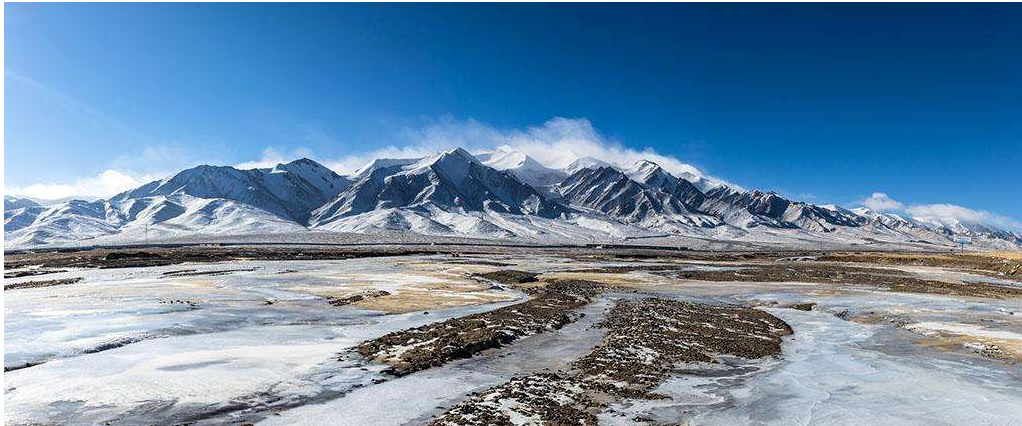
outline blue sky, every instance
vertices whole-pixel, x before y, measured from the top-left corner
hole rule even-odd
[[[53,193],[108,191],[201,163],[240,164],[308,155],[340,169],[375,153],[414,153],[455,143],[479,146],[524,138],[537,144],[551,137],[563,143],[581,139],[611,153],[652,150],[744,187],[772,189],[806,201],[852,205],[880,191],[904,208],[948,204],[1022,220],[1022,25],[1022,6],[1014,4],[678,4],[653,5],[511,4],[479,5],[445,4],[6,4],[5,9],[5,193],[33,187]]]

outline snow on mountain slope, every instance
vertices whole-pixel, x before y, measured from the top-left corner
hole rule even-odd
[[[118,228],[122,223],[115,211],[109,203],[104,201],[88,202],[80,200],[73,200],[63,204],[39,211],[30,224],[8,232],[5,225],[5,245],[14,246],[24,246],[71,242],[91,239],[117,232]]]
[[[556,218],[548,218],[532,215],[521,215],[489,211],[446,211],[430,205],[416,209],[402,208],[378,209],[355,215],[341,217],[315,229],[343,232],[368,233],[379,231],[405,231],[424,235],[468,237],[498,239],[514,239],[539,243],[567,243],[572,244],[592,242],[618,241],[628,238],[664,235],[664,233],[622,223],[605,215],[577,212]]]
[[[567,172],[546,167],[534,159],[523,153],[505,148],[487,153],[476,154],[477,159],[484,164],[497,170],[505,170],[511,172],[522,182],[535,187],[540,187],[559,183],[567,177]]]
[[[349,180],[306,158],[267,169],[240,170],[230,167],[199,166],[100,201],[90,202],[75,200],[47,208],[36,207],[5,212],[5,244],[9,246],[45,245],[106,239],[185,234],[247,234],[259,232],[295,232],[304,230],[310,213],[349,185]]]
[[[1000,229],[981,223],[949,218],[921,217],[913,217],[914,221],[928,225],[936,232],[944,236],[949,240],[956,243],[962,238],[967,238],[972,246],[1000,249],[1016,249],[1022,246],[1022,235],[1011,231]]]
[[[39,207],[39,204],[29,199],[20,197],[10,196],[4,195],[4,211],[26,208],[35,207]]]
[[[948,236],[936,231],[928,225],[894,213],[879,212],[863,207],[849,210],[851,213],[857,216],[861,226],[875,234],[886,235],[894,234],[906,236],[917,241],[923,241],[935,244],[949,244],[953,242]]]
[[[287,163],[279,164],[269,171],[269,176],[275,177],[293,175],[308,183],[319,190],[326,198],[332,198],[352,184],[350,179],[339,175],[326,167],[312,160],[305,158]]]
[[[640,160],[624,171],[627,176],[644,187],[667,192],[679,200],[691,210],[698,210],[705,199],[703,191],[687,179],[677,177],[665,170],[655,163],[645,160]]]
[[[358,169],[351,175],[352,181],[357,181],[362,179],[379,169],[398,167],[404,167],[418,162],[422,160],[422,158],[404,158],[400,159],[390,158],[380,158],[371,161]]]
[[[154,238],[199,235],[258,235],[332,231],[355,232],[397,231],[427,235],[503,239],[551,243],[647,241],[726,242],[722,247],[816,247],[826,243],[845,247],[901,245],[916,248],[947,248],[963,236],[971,239],[975,248],[1022,249],[1022,235],[983,224],[937,218],[910,218],[895,214],[792,201],[773,192],[749,191],[689,173],[670,173],[651,161],[640,161],[627,167],[615,167],[594,158],[579,158],[564,170],[553,170],[520,152],[504,149],[472,155],[460,148],[417,159],[375,159],[348,177],[340,176],[312,160],[303,159],[265,169],[240,170],[232,167],[199,166],[100,201],[73,200],[43,207],[16,197],[5,197],[5,248],[137,242]]]
[[[158,196],[118,201],[103,201],[89,202],[75,200],[49,208],[35,207],[35,217],[21,219],[17,215],[5,219],[5,245],[14,247],[77,243],[87,243],[101,244],[104,240],[137,241],[163,236],[180,235],[199,235],[297,232],[306,230],[304,226],[253,206],[233,200],[218,198],[200,198],[181,193],[168,196]],[[9,226],[18,220],[24,220],[18,227]],[[12,212],[21,212],[28,209],[19,209]]]
[[[659,189],[668,193],[673,193],[676,188],[678,183],[678,179],[667,172],[655,163],[646,160],[642,160],[637,162],[630,167],[623,171],[629,178],[648,188]]]
[[[8,210],[4,211],[4,229],[5,233],[18,230],[26,227],[32,225],[40,214],[47,209],[38,205],[34,207],[27,207]]]
[[[658,229],[666,227],[674,228],[678,226],[709,227],[720,225],[719,221],[687,206],[669,191],[677,188],[677,182],[665,183],[658,176],[653,182],[658,186],[642,184],[630,178],[624,173],[613,168],[604,166],[597,168],[583,168],[571,175],[559,185],[560,194],[572,205],[603,213],[622,220],[627,223]]]
[[[18,230],[30,225],[35,221],[39,214],[46,209],[30,199],[11,196],[4,196],[4,230],[5,232]]]
[[[582,157],[575,160],[567,166],[564,170],[566,174],[570,175],[580,170],[588,168],[614,167],[612,164],[592,157]]]
[[[745,192],[725,186],[721,186],[708,191],[701,206],[702,210],[720,218],[731,225],[746,228],[761,226],[792,229],[798,228],[819,232],[832,232],[836,226],[859,226],[853,215],[801,202],[795,202],[784,198],[773,192],[764,192],[756,190]]]
[[[653,186],[658,186],[669,185],[664,189],[670,192],[674,190],[672,186],[676,181],[681,180],[703,192],[725,185],[722,181],[685,171],[677,173],[670,173],[654,162],[647,160],[641,160],[622,170],[630,177],[634,180]]]
[[[545,198],[532,187],[519,181],[513,174],[507,171],[499,171],[484,165],[466,151],[460,148],[429,157],[410,165],[379,168],[363,178],[322,207],[314,212],[311,222],[314,226],[320,226],[340,219],[374,210],[401,208],[420,208],[434,206],[446,211],[491,211],[521,215],[525,214],[546,217],[556,217],[567,211],[564,207]]]
[[[125,224],[120,231],[133,233],[148,232],[152,235],[213,234],[233,234],[295,232],[305,230],[303,226],[256,207],[232,200],[217,198],[199,198],[186,195],[178,195],[172,200],[160,200],[150,205],[139,213],[134,220]]]
[[[167,179],[152,182],[136,189],[119,194],[111,198],[112,202],[124,202],[135,199],[183,194],[198,198],[219,198],[237,201],[299,223],[307,223],[311,212],[351,185],[349,181],[312,160],[301,159],[285,164],[280,164],[271,169],[238,170],[232,167],[203,165],[183,171]]]

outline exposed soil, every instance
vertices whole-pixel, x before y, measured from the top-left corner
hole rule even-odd
[[[1011,277],[1022,275],[1022,255],[1015,253],[1008,255],[993,253],[971,253],[963,255],[926,253],[781,251],[765,252],[702,252],[626,246],[597,249],[590,247],[522,247],[491,245],[427,245],[414,247],[397,245],[334,246],[298,245],[205,245],[134,248],[71,249],[31,251],[14,251],[5,253],[5,270],[37,265],[53,268],[62,267],[85,267],[108,268],[148,266],[162,266],[187,262],[213,262],[244,259],[261,260],[318,260],[422,254],[445,254],[452,258],[444,262],[503,267],[510,266],[507,262],[460,258],[462,254],[498,254],[543,253],[561,255],[581,260],[650,261],[679,260],[725,262],[772,261],[783,259],[800,259],[826,261],[867,263],[885,265],[918,265],[948,267],[982,271],[992,274]],[[617,273],[641,268],[649,270],[671,266],[622,266]]]
[[[638,301],[618,303],[599,326],[607,329],[607,333],[599,346],[587,355],[572,363],[569,371],[528,375],[473,395],[434,420],[433,425],[504,425],[515,424],[514,420],[528,419],[536,424],[569,425],[597,425],[596,414],[605,409],[609,402],[630,398],[658,399],[663,397],[651,392],[671,375],[683,373],[685,364],[693,362],[715,362],[714,356],[724,354],[752,358],[779,355],[781,338],[792,333],[791,328],[781,320],[767,313],[746,307],[724,306],[651,298]]]
[[[257,268],[248,268],[246,269],[233,269],[225,270],[203,271],[198,271],[191,269],[165,272],[161,275],[167,278],[172,277],[208,276],[213,276],[226,275],[237,272],[248,272],[255,271]]]
[[[1022,258],[992,254],[925,254],[885,253],[836,253],[820,256],[817,260],[826,261],[865,263],[880,265],[904,265],[942,267],[971,270],[985,272],[991,275],[1013,277],[1022,277]]]
[[[809,282],[872,286],[880,290],[917,293],[924,293],[974,297],[1009,298],[1022,297],[1022,288],[975,282],[964,284],[918,278],[908,273],[898,271],[863,268],[811,262],[787,262],[783,263],[761,264],[752,265],[736,270],[691,270],[659,271],[657,273],[671,278],[708,281],[789,282]]]
[[[341,248],[325,247],[279,247],[269,246],[217,247],[194,247],[153,248],[142,251],[126,249],[93,249],[89,250],[44,252],[39,253],[25,252],[6,254],[4,260],[4,269],[12,269],[38,265],[47,268],[113,268],[163,266],[185,263],[201,263],[246,260],[325,260],[388,256],[395,256],[436,253],[435,250],[411,250],[398,247],[379,247],[375,248],[345,247]]]
[[[727,354],[751,359],[780,354],[781,337],[792,334],[792,329],[783,321],[763,311],[737,306],[721,306],[698,303],[651,298],[639,301],[622,303],[615,306],[601,326],[609,330],[601,343],[593,352],[574,363],[574,367],[587,381],[599,383],[600,390],[631,397],[644,396],[685,363],[698,362],[714,363],[714,355]]]
[[[442,263],[456,265],[483,266],[504,267],[514,266],[511,263],[471,258],[466,259],[462,258],[454,258],[450,259],[443,259],[437,262]]]
[[[803,302],[801,303],[797,303],[790,306],[791,309],[794,309],[804,311],[810,311],[814,309],[816,305],[816,303],[808,302]]]
[[[49,287],[54,286],[74,284],[81,281],[82,277],[76,277],[72,278],[40,281],[29,281],[17,283],[7,284],[4,285],[4,291],[11,290],[33,288]]]
[[[185,305],[191,308],[196,308],[199,304],[196,302],[191,300],[179,299],[162,299],[157,301],[158,304],[175,305]]]
[[[42,362],[28,362],[17,365],[11,366],[4,366],[4,372],[14,371],[39,365],[44,363]]]
[[[456,406],[432,422],[431,425],[508,426],[521,423],[514,422],[509,414],[513,413],[518,418],[527,418],[533,421],[529,424],[593,426],[598,424],[596,416],[588,410],[599,405],[587,396],[587,392],[579,386],[576,378],[556,373],[541,373],[513,379],[503,384],[472,395],[470,399]]]
[[[345,297],[335,297],[329,298],[329,303],[334,306],[344,306],[364,301],[365,300],[391,295],[391,293],[383,290],[367,290],[356,294]]]
[[[485,279],[512,286],[517,286],[522,284],[534,282],[538,281],[537,277],[541,274],[516,270],[499,270],[492,272],[478,274],[475,276]]]
[[[13,271],[3,273],[5,279],[16,278],[28,276],[34,276],[66,272],[66,270],[60,269],[50,269],[39,268],[35,269],[32,269]]]
[[[587,304],[594,295],[604,290],[606,286],[594,282],[565,280],[552,283],[536,291],[533,298],[525,302],[482,313],[457,318],[391,333],[363,343],[357,349],[365,357],[391,365],[388,373],[399,376],[438,366],[455,359],[466,358],[484,350],[500,347],[520,338],[560,328],[576,320],[579,315],[571,313]]]

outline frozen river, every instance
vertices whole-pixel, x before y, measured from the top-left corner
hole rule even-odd
[[[77,284],[6,291],[4,312],[5,424],[161,424],[194,421],[204,425],[248,421],[266,424],[421,424],[472,392],[492,387],[520,374],[560,369],[598,344],[603,332],[594,326],[615,301],[639,296],[623,293],[604,294],[584,309],[585,317],[559,330],[534,336],[475,357],[398,378],[381,373],[385,366],[365,361],[351,350],[361,342],[395,331],[523,301],[523,293],[475,281],[468,274],[497,269],[484,264],[452,263],[441,257],[406,257],[327,261],[275,262],[260,261],[102,270],[73,270],[46,278],[83,277]],[[1022,346],[1022,307],[1017,300],[991,300],[833,288],[809,283],[685,283],[633,272],[628,280],[649,282],[647,290],[674,298],[759,305],[790,324],[795,333],[785,339],[781,358],[755,361],[727,359],[715,366],[694,366],[691,374],[671,378],[660,390],[673,398],[666,401],[625,401],[614,404],[599,418],[606,423],[632,423],[636,413],[658,421],[697,424],[887,424],[1022,424],[1022,376],[1018,364],[979,354],[986,344],[1008,351]],[[521,263],[516,268],[543,271],[591,266],[595,263],[544,257],[498,260]],[[337,307],[329,301],[369,290],[387,291],[387,299]],[[816,302],[819,308],[807,312],[779,307],[802,300]]]

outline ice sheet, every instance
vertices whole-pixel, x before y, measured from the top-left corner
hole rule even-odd
[[[823,312],[804,312],[787,309],[769,309],[771,313],[787,321],[796,330],[784,349],[784,361],[774,368],[748,378],[742,385],[727,389],[728,402],[725,407],[703,411],[693,419],[694,423],[707,425],[760,424],[790,425],[795,424],[831,425],[866,424],[917,425],[952,424],[1016,424],[1022,416],[1022,384],[1009,377],[997,376],[996,365],[961,361],[936,362],[924,356],[925,352],[903,351],[900,356],[894,356],[870,345],[870,340],[880,327],[847,322]]]
[[[428,312],[386,315],[352,306],[333,307],[319,294],[382,283],[395,292],[426,282],[436,284],[462,279],[456,274],[445,276],[396,266],[400,259],[361,259],[341,261],[273,262],[240,262],[133,269],[70,271],[85,279],[72,285],[5,292],[5,366],[15,369],[5,373],[5,422],[11,424],[42,422],[82,425],[108,421],[114,424],[165,423],[208,418],[261,407],[302,403],[370,383],[380,369],[344,361],[346,352],[362,341],[393,331],[495,308],[522,299],[520,292],[488,289],[479,291],[504,293],[505,302],[432,309]],[[168,276],[163,273],[186,270],[190,273],[235,270],[225,275]]]

